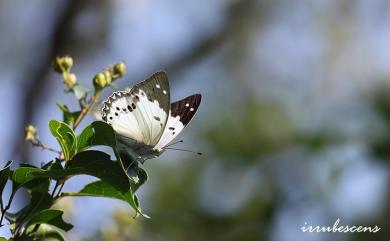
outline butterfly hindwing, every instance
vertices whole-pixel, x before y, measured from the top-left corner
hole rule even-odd
[[[102,119],[112,125],[113,129],[120,135],[143,145],[152,146],[156,145],[161,138],[167,122],[170,105],[170,94],[169,83],[165,72],[157,72],[144,81],[136,85],[129,90],[116,92],[104,103]]]
[[[184,128],[191,120],[195,114],[201,102],[201,94],[194,94],[171,104],[170,114],[164,131],[158,143],[153,149],[160,150],[173,140]]]

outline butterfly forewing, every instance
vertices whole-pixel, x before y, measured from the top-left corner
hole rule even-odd
[[[195,114],[201,102],[201,94],[194,94],[176,102],[172,103],[168,120],[163,133],[158,143],[158,144],[153,148],[157,150],[161,150],[177,136],[191,120]]]
[[[122,91],[116,92],[104,103],[103,112],[103,120],[112,125],[113,129],[119,134],[129,139],[133,139],[137,142],[150,146],[154,146],[161,138],[167,122],[170,105],[170,96],[169,83],[165,72],[157,72],[149,78],[142,82],[136,85],[128,91]]]

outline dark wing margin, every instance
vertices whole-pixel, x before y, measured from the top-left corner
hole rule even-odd
[[[148,78],[132,87],[130,93],[133,94],[138,94],[141,88],[144,91],[149,101],[152,102],[155,100],[158,100],[160,107],[167,113],[169,113],[170,101],[170,90],[168,78],[166,72],[162,71],[158,71]]]
[[[103,107],[101,111],[102,115],[102,117],[103,121],[108,122],[107,117],[109,113],[110,108],[112,105],[112,103],[116,101],[116,100],[129,95],[129,93],[125,91],[116,91],[110,96],[109,96],[107,100],[103,102]]]
[[[180,122],[185,126],[189,123],[197,111],[200,105],[202,96],[200,95],[202,94],[194,94],[171,104],[171,116],[174,117],[180,116]]]

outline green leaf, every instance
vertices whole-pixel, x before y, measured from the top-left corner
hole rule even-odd
[[[130,189],[130,185],[129,180],[124,170],[121,165],[118,161],[112,161],[109,155],[103,152],[90,150],[78,153],[70,162],[69,168],[63,171],[74,171],[75,173],[79,172],[85,174],[94,176],[99,178],[103,181],[108,183],[114,187],[118,190],[122,192],[126,192]]]
[[[62,219],[63,211],[59,210],[55,210],[47,209],[34,214],[31,218],[26,225],[26,227],[36,224],[48,224],[56,227],[61,229],[65,231],[70,231],[73,227],[73,225],[66,222]]]
[[[47,193],[43,194],[38,192],[32,192],[31,197],[31,206],[34,211],[38,211],[49,208],[52,204],[53,203],[53,199],[51,195]]]
[[[148,216],[142,213],[135,195],[134,195],[130,189],[127,193],[122,193],[117,190],[109,184],[102,181],[95,181],[89,184],[88,184],[81,190],[77,193],[63,193],[64,196],[89,196],[100,197],[111,198],[121,200],[127,202],[136,212],[136,213],[148,218]]]
[[[37,178],[41,178],[45,176],[41,176],[46,172],[44,170],[34,167],[20,167],[13,171],[11,175],[11,179],[13,182],[13,188],[15,191],[20,188],[20,187]]]
[[[22,223],[23,223],[27,221],[33,216],[37,213],[43,210],[50,208],[53,203],[53,199],[51,195],[47,193],[42,193],[33,191],[31,195],[31,199],[30,204],[23,208],[23,212],[17,217],[17,221],[15,222]]]
[[[14,192],[18,189],[23,186],[24,187],[31,191],[34,191],[43,193],[48,191],[50,183],[47,176],[46,177],[45,172],[44,170],[37,167],[32,166],[28,165],[29,166],[22,166],[11,172],[11,179],[13,183],[13,190]]]
[[[50,164],[43,167],[42,168],[42,169],[47,170],[63,170],[64,168],[61,163],[63,162],[59,159],[54,160],[56,161],[51,161]]]
[[[31,192],[45,193],[49,191],[50,182],[48,178],[36,178],[38,179],[34,179],[27,183],[23,185],[23,186]]]
[[[121,192],[127,192],[130,188],[130,183],[128,178],[120,163],[116,161],[112,161],[109,155],[103,152],[97,151],[85,151],[79,153],[71,160],[69,162],[67,169],[56,168],[45,170],[33,167],[20,167],[13,172],[12,179],[15,185],[14,186],[15,190],[21,186],[28,186],[33,183],[39,184],[50,178],[53,179],[59,179],[71,176],[84,174],[94,176],[108,183]],[[35,191],[39,191],[36,188]]]
[[[0,241],[7,241],[7,239],[3,237],[0,237]]]
[[[64,237],[56,230],[51,228],[48,226],[44,228],[45,229],[41,228],[37,231],[39,232],[34,233],[34,240],[52,240],[65,241]],[[47,226],[45,225],[41,225],[41,227],[43,226]]]
[[[22,236],[16,240],[20,241],[35,241],[33,237],[31,236],[24,235]]]
[[[59,143],[64,154],[65,160],[69,160],[72,158],[76,151],[77,144],[77,140],[75,135],[72,129],[65,123],[61,122],[57,120],[51,120],[49,123],[49,127],[52,134],[57,140]]]
[[[4,167],[0,171],[0,199],[2,196],[2,194],[8,179],[10,175],[10,168],[12,164],[12,161],[8,161]]]
[[[119,162],[110,160],[110,155],[100,151],[83,151],[74,156],[72,160],[70,160],[67,168],[62,170],[60,169],[47,170],[44,174],[35,174],[38,176],[43,176],[55,179],[69,176],[85,174],[99,178],[104,181],[110,184],[118,190],[122,192],[127,192],[130,188],[130,183],[128,178],[125,172]]]
[[[81,111],[71,112],[66,105],[63,105],[59,103],[56,103],[56,104],[62,112],[63,114],[63,119],[64,123],[68,124],[69,126],[73,126],[74,123],[78,117],[80,115]]]
[[[7,218],[8,220],[16,218],[18,222],[28,219],[31,215],[38,211],[49,208],[53,202],[53,198],[48,193],[50,183],[47,177],[44,177],[45,171],[35,167],[19,167],[12,173],[11,178],[13,182],[13,194],[22,186],[26,188],[30,191],[31,195],[31,202],[15,214],[7,213]]]
[[[104,122],[100,121],[95,121],[86,127],[82,132],[77,138],[78,148],[77,148],[79,151],[87,149],[90,147],[99,145],[103,145],[113,147],[115,147],[116,143],[115,133],[111,126],[108,124]]]

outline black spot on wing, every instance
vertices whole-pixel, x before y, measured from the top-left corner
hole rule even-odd
[[[201,95],[199,94],[194,94],[171,104],[171,116],[173,117],[180,116],[180,123],[181,121],[185,127],[188,124],[195,114],[201,102]]]

